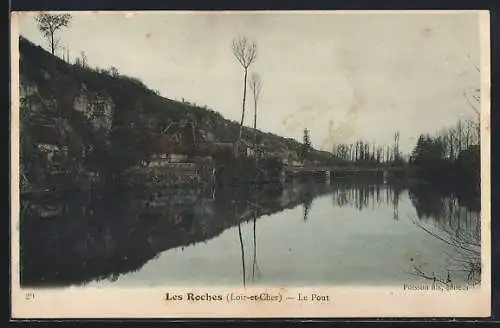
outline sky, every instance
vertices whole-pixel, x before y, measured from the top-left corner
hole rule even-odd
[[[232,54],[231,44],[234,37],[245,36],[257,43],[257,59],[249,68],[250,73],[257,72],[261,77],[263,84],[258,110],[258,128],[301,141],[304,128],[309,129],[313,146],[330,151],[334,144],[362,139],[371,143],[392,144],[395,131],[400,132],[400,147],[403,152],[410,152],[420,134],[434,132],[455,123],[461,118],[473,118],[474,114],[464,97],[464,93],[479,87],[480,75],[474,66],[480,66],[479,16],[477,12],[441,13],[352,13],[220,12],[147,12],[132,14],[102,13],[74,13],[71,25],[59,34],[63,48],[68,46],[72,62],[84,50],[90,66],[104,68],[116,67],[121,73],[139,78],[150,88],[159,90],[163,96],[207,106],[229,119],[240,121],[244,71]],[[47,49],[51,49],[38,30],[32,14],[27,13],[20,17],[20,34]],[[250,93],[247,99],[246,125],[253,125],[253,104]]]

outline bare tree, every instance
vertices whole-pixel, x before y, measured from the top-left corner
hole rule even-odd
[[[449,265],[453,271],[465,273],[465,283],[473,287],[481,282],[481,267],[480,220],[466,220],[472,227],[450,224],[450,217],[446,223],[437,224],[434,228],[427,227],[423,224],[415,220],[414,224],[431,236],[452,247],[453,252],[449,255]],[[425,273],[416,265],[413,272],[409,273],[420,277],[447,285],[459,283],[457,281],[453,282],[450,277],[450,270],[448,270],[447,279],[440,278],[433,273],[430,275]],[[458,217],[464,216],[449,212],[444,215]],[[466,217],[471,215],[469,212]]]
[[[109,71],[110,71],[111,76],[116,77],[118,77],[120,75],[118,69],[116,67],[112,66],[111,66]]]
[[[376,149],[376,161],[379,165],[383,160],[383,148],[379,146]]]
[[[400,160],[400,156],[399,145],[400,135],[399,131],[396,131],[394,135],[394,147],[393,151],[394,153],[393,157],[394,161],[396,161]]]
[[[457,135],[456,142],[456,146],[457,152],[459,155],[461,151],[464,150],[464,131],[463,127],[462,120],[459,120],[457,123],[456,127],[456,131],[455,129]]]
[[[81,51],[80,56],[75,59],[75,65],[79,66],[83,68],[86,68],[88,66],[86,53],[83,51]]]
[[[255,42],[251,42],[245,37],[239,37],[232,40],[232,50],[233,54],[244,70],[244,75],[242,107],[242,112],[239,133],[237,143],[241,138],[244,120],[247,85],[247,81],[248,69],[251,64],[256,60],[257,56],[257,46]]]
[[[392,157],[392,153],[390,147],[391,146],[387,146],[386,153],[386,161],[387,163],[391,162],[393,158]]]
[[[66,46],[65,49],[65,61],[68,63],[70,63],[70,50],[69,46]]]
[[[475,113],[477,118],[476,119],[476,130],[478,142],[479,142],[480,138],[480,100],[481,102],[480,93],[480,89],[478,88],[474,88],[472,93],[468,94],[467,91],[464,91],[463,95],[469,106]],[[471,60],[470,56],[467,56],[471,62],[474,67],[476,72],[480,74],[480,68]]]
[[[465,121],[464,124],[465,125],[464,132],[464,149],[468,149],[471,144],[471,129],[469,124],[468,121]]]
[[[452,128],[451,127],[448,131],[448,137],[447,139],[449,143],[449,157],[452,161],[453,160],[457,157],[455,156],[456,150],[456,134],[454,129]]]
[[[255,146],[256,141],[257,125],[257,113],[258,101],[259,101],[262,88],[262,82],[260,77],[258,73],[253,73],[250,80],[249,85],[251,91],[253,96],[254,104],[254,122],[253,126],[254,130],[254,139],[253,141]]]
[[[52,55],[54,55],[59,43],[59,39],[55,36],[56,32],[63,28],[68,27],[70,23],[72,18],[70,14],[50,14],[42,13],[35,17],[37,24],[38,28],[43,35],[50,43],[51,51]]]

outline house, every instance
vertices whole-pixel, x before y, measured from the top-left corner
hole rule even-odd
[[[248,157],[255,157],[260,158],[264,156],[265,155],[265,151],[263,146],[261,145],[255,145],[252,143],[245,140],[240,140],[239,149],[240,147],[240,155],[242,155]]]
[[[192,148],[202,137],[199,131],[195,130],[195,125],[191,122],[184,119],[179,122],[172,122],[163,130],[161,134],[167,135],[172,142],[181,144],[187,148]]]
[[[118,138],[122,142],[133,148],[137,148],[149,154],[148,159],[142,161],[141,166],[157,167],[166,166],[173,163],[183,163],[187,162],[189,155],[194,151],[196,134],[191,124],[187,122],[172,123],[164,129],[162,133],[155,133],[144,131],[126,129],[115,132],[115,138]]]
[[[234,150],[234,144],[231,142],[202,142],[198,144],[196,152],[198,156],[209,156],[213,158],[221,157],[228,158],[233,156]]]
[[[252,144],[249,142],[241,138],[237,146],[238,147],[238,151],[241,156],[252,157],[254,157],[255,153],[255,150]]]
[[[186,162],[188,158],[188,156],[187,155],[179,154],[169,154],[167,158],[167,159],[169,163],[179,163]]]
[[[38,150],[44,155],[47,162],[54,164],[57,160],[57,158],[63,158],[67,156],[68,152],[68,147],[66,144],[66,140],[59,131],[56,126],[52,125],[33,125],[31,129],[33,140]]]
[[[303,162],[290,157],[287,162],[286,164],[291,167],[301,167],[305,164]]]
[[[263,150],[259,145],[256,145],[253,151],[254,152],[253,156],[255,156],[257,158],[262,158],[266,155],[265,154],[264,148]]]
[[[179,154],[173,154],[162,153],[158,154],[152,154],[148,160],[143,160],[141,163],[142,166],[154,167],[158,167],[167,166],[173,163],[183,163],[187,162],[188,157],[187,155]]]
[[[57,154],[61,151],[61,149],[58,145],[48,144],[43,143],[41,144],[37,144],[37,148],[40,152],[44,154],[47,161],[50,162],[54,162],[54,159]]]

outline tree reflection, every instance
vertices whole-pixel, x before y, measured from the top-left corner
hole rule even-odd
[[[399,205],[401,194],[405,187],[405,182],[396,180],[385,183],[380,179],[371,179],[352,177],[354,178],[345,178],[332,182],[333,189],[332,194],[332,204],[339,207],[352,206],[361,211],[368,208],[372,209],[384,205],[392,206],[393,210],[393,219],[399,220]]]
[[[392,191],[391,197],[393,210],[393,216],[394,220],[399,220],[399,207],[400,197],[404,187],[403,183],[400,182],[402,181],[394,181],[394,182],[390,184]]]
[[[256,238],[256,219],[254,216],[253,223],[253,252],[252,271],[252,278],[255,279],[255,272],[257,257]]]
[[[242,262],[243,283],[247,284],[246,277],[250,272],[253,280],[260,276],[257,255],[256,221],[261,217],[302,205],[310,206],[313,198],[328,191],[322,186],[293,187],[279,184],[260,188],[249,188],[245,186],[221,189],[214,193],[212,189],[173,188],[121,189],[109,188],[89,193],[48,194],[43,197],[28,197],[24,195],[21,199],[20,239],[21,285],[43,285],[47,286],[81,284],[91,281],[106,280],[114,281],[121,275],[138,270],[147,262],[165,250],[185,247],[214,238],[225,230],[233,227],[237,230]],[[244,241],[243,223],[253,221],[254,255],[251,271],[244,259],[249,253]]]
[[[251,188],[244,186],[237,189],[220,189],[214,194],[212,189],[203,190],[191,189],[150,189],[138,190],[112,189],[82,193],[53,195],[37,198],[21,197],[20,239],[21,285],[69,285],[104,279],[116,280],[120,275],[139,270],[147,262],[168,249],[182,248],[217,237],[225,230],[235,228],[235,248],[237,237],[241,254],[241,268],[244,286],[250,280],[254,283],[261,275],[258,264],[257,225],[259,218],[288,209],[303,207],[300,220],[309,221],[314,198],[323,195],[331,195],[334,206],[350,206],[359,210],[372,209],[380,206],[393,210],[395,220],[399,218],[399,204],[404,184],[395,182],[383,183],[376,179],[334,179],[331,185],[324,184],[303,183]],[[423,186],[413,186],[409,193],[419,217],[418,223],[430,233],[440,237],[459,250],[453,253],[454,265],[450,267],[451,279],[456,281],[457,277],[453,270],[469,270],[472,282],[480,272],[479,263],[480,226],[479,213],[469,209],[456,197],[434,195]],[[245,223],[253,223],[253,241],[245,245],[244,234]],[[253,247],[253,258],[246,261]],[[446,271],[443,276],[446,282]]]
[[[311,208],[313,200],[315,196],[315,195],[311,187],[306,185],[301,190],[301,200],[303,204],[303,221],[307,221],[308,220],[309,212]]]
[[[257,258],[257,252],[256,231],[256,224],[257,220],[254,216],[253,223],[253,251],[252,272],[252,282],[255,283],[257,279],[261,278],[262,274],[258,265]]]
[[[461,202],[457,195],[451,192],[440,192],[421,184],[411,185],[409,190],[410,198],[416,210],[418,219],[414,221],[417,226],[429,235],[451,247],[453,251],[448,257],[446,272],[439,275],[426,273],[418,266],[414,266],[414,274],[426,279],[432,280],[446,285],[462,283],[459,277],[463,275],[463,282],[473,286],[479,284],[481,279],[481,225],[480,212],[467,206]]]
[[[242,263],[242,267],[243,283],[244,288],[246,285],[246,280],[245,261],[245,257],[244,248],[241,230],[241,222],[239,222],[238,225],[238,231],[240,244]]]

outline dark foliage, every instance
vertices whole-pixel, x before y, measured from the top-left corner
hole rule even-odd
[[[475,201],[469,206],[475,208],[479,208],[478,202],[480,190],[480,145],[470,145],[465,149],[459,150],[456,158],[451,157],[446,150],[445,144],[441,138],[421,135],[412,153],[409,163],[414,172],[416,178],[424,184],[433,186],[433,189],[446,194],[452,193],[457,195],[460,199],[475,199]]]

